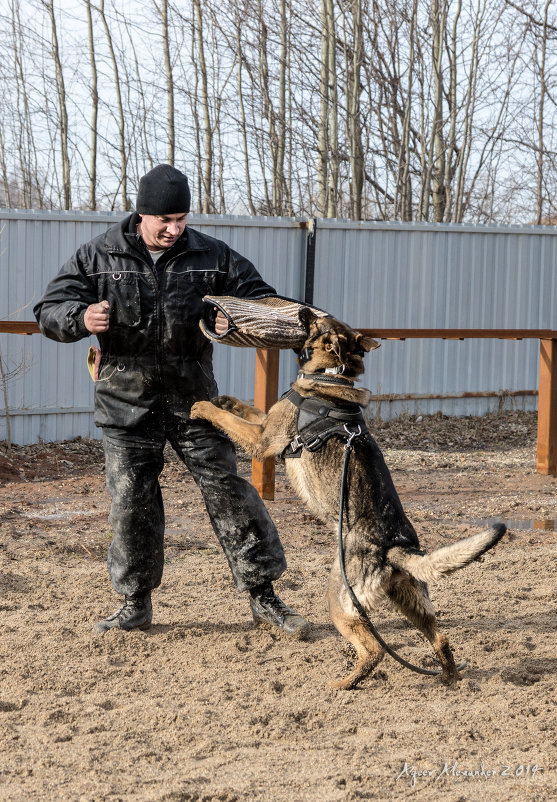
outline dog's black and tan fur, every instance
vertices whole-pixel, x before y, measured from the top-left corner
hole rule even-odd
[[[443,682],[450,685],[460,678],[447,637],[439,633],[426,582],[465,566],[491,548],[506,532],[503,524],[427,554],[421,551],[415,530],[405,514],[381,452],[370,434],[354,439],[348,474],[348,501],[343,520],[345,562],[347,578],[363,608],[370,614],[380,601],[388,599],[431,643],[441,665]],[[379,344],[332,318],[318,318],[307,308],[300,313],[307,330],[306,347],[310,356],[293,387],[301,396],[323,398],[343,404],[354,403],[363,407],[368,403],[369,391],[352,386],[364,370],[362,355]],[[287,398],[280,399],[267,414],[234,398],[221,396],[210,402],[197,402],[192,409],[192,417],[206,419],[229,435],[232,440],[257,459],[280,455],[296,436],[297,407]],[[339,492],[346,439],[334,435],[318,452],[303,451],[301,458],[285,460],[287,475],[295,490],[315,515],[336,531],[339,514]],[[328,594],[330,615],[335,626],[356,648],[357,663],[352,673],[332,686],[345,689],[352,688],[378,665],[384,653],[350,599],[342,580],[337,556],[331,571]],[[342,378],[324,383],[318,378],[344,364]]]

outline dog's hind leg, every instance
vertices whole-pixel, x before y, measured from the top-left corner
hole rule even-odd
[[[441,681],[447,685],[453,684],[461,679],[447,637],[438,631],[434,608],[428,596],[426,586],[421,581],[400,574],[394,576],[390,585],[386,590],[388,597],[406,618],[430,641],[441,666]]]
[[[347,611],[340,601],[340,592],[342,588],[342,581],[336,565],[331,572],[328,593],[328,600],[330,616],[336,628],[356,649],[357,661],[353,671],[343,679],[329,683],[329,687],[337,689],[348,690],[353,688],[371,672],[372,672],[384,657],[384,650],[375,639],[367,627],[364,621],[351,602],[347,602],[351,609]]]

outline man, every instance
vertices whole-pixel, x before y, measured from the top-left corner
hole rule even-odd
[[[163,449],[167,439],[199,485],[211,522],[229,563],[237,589],[248,591],[255,624],[274,627],[299,639],[308,636],[309,624],[275,595],[272,584],[287,567],[278,533],[254,487],[237,475],[234,450],[228,438],[205,422],[189,419],[192,402],[213,397],[217,392],[212,368],[212,346],[199,329],[199,320],[208,312],[202,299],[205,294],[253,297],[276,291],[265,283],[252,264],[222,242],[186,227],[191,195],[185,174],[163,163],[141,178],[135,213],[80,248],[50,283],[34,311],[43,335],[61,342],[72,342],[96,333],[102,354],[95,386],[95,424],[103,428],[107,487],[112,499],[110,519],[114,535],[108,554],[108,568],[114,591],[124,595],[124,606],[94,627],[99,633],[115,627],[126,630],[149,627],[152,619],[151,591],[160,584],[163,570],[164,511],[158,478],[163,468]],[[216,320],[217,333],[224,321]]]

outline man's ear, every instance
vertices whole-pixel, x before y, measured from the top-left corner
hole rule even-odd
[[[365,351],[368,352],[377,348],[380,347],[381,343],[374,339],[358,333],[358,337],[357,341],[359,346]]]
[[[306,332],[309,332],[310,325],[317,320],[317,316],[310,307],[302,306],[299,310],[298,314],[300,322],[305,326]]]

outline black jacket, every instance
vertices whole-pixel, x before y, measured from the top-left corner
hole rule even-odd
[[[220,241],[187,227],[179,240],[162,255],[155,266],[144,243],[134,232],[139,218],[133,214],[80,248],[49,284],[43,297],[33,309],[43,335],[61,342],[73,342],[90,335],[83,323],[85,310],[91,304],[104,300],[110,304],[109,331],[98,336],[102,357],[95,389],[95,423],[99,426],[131,427],[144,422],[150,410],[160,405],[171,413],[186,417],[193,401],[211,398],[217,391],[212,368],[212,346],[199,329],[199,320],[212,312],[202,299],[205,294],[253,297],[275,292],[261,277],[252,263]]]

